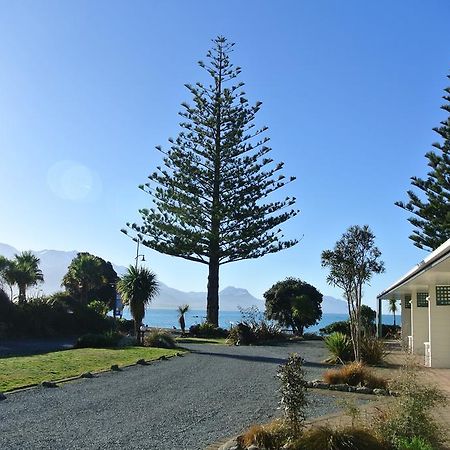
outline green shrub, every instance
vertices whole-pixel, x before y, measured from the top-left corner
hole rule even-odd
[[[433,447],[423,440],[422,438],[415,437],[411,439],[399,439],[397,445],[398,450],[433,450]]]
[[[337,332],[347,335],[345,336],[350,336],[350,325],[348,320],[344,321],[340,321],[334,322],[320,329],[319,332],[323,335],[329,335],[333,333]]]
[[[381,388],[385,389],[387,386],[387,381],[383,378],[377,376],[362,363],[353,362],[344,365],[340,368],[326,371],[323,376],[325,382],[332,384],[347,384],[353,386],[363,386],[371,388]]]
[[[97,300],[92,300],[87,306],[88,308],[95,311],[95,312],[101,316],[105,317],[108,313],[110,309],[108,305],[107,306],[104,302]]]
[[[378,365],[383,363],[387,353],[385,346],[383,341],[374,337],[363,337],[361,340],[361,345],[360,349],[361,353],[361,358],[366,364],[373,365]]]
[[[446,396],[435,387],[430,386],[420,380],[415,366],[409,362],[402,369],[398,378],[392,382],[392,388],[400,394],[392,400],[378,415],[375,422],[379,435],[384,437],[390,442],[395,445],[403,440],[411,441],[415,438],[419,438],[433,447],[439,447],[445,436],[444,430],[440,427],[431,413],[432,409],[437,406],[446,404]]]
[[[350,427],[339,429],[333,429],[327,426],[310,428],[306,431],[288,447],[291,450],[385,450],[389,448],[385,443],[381,441],[368,430],[364,428]]]
[[[249,345],[253,344],[257,342],[257,338],[252,328],[247,324],[240,322],[232,327],[229,333],[228,338],[228,343],[235,345]]]
[[[317,334],[318,333],[309,332],[305,332],[303,335],[303,339],[306,340],[323,340],[323,337]]]
[[[144,346],[153,347],[172,349],[176,347],[176,342],[172,335],[166,331],[162,330],[153,330],[145,334],[144,339]]]
[[[332,363],[343,363],[351,360],[353,355],[351,341],[344,333],[335,332],[324,338],[324,342],[326,347],[331,354],[326,361]]]
[[[111,332],[106,332],[108,333],[98,334],[90,333],[80,336],[77,341],[75,347],[80,348],[106,348],[117,347],[122,337],[121,333]]]
[[[294,432],[300,432],[306,417],[306,409],[308,402],[306,397],[307,385],[305,378],[305,373],[303,367],[303,360],[298,354],[294,353],[289,356],[286,363],[280,366],[277,372],[277,376],[280,380],[281,384],[280,389],[281,398],[280,403],[284,411],[286,421]]]
[[[228,335],[228,331],[219,327],[215,327],[212,323],[204,322],[200,324],[192,325],[189,330],[189,334],[194,337],[207,338],[226,338]]]

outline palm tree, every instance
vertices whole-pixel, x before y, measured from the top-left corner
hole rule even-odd
[[[183,336],[185,333],[185,319],[184,315],[188,312],[189,308],[189,304],[185,304],[178,307],[179,317],[179,322],[182,332]]]
[[[11,278],[11,271],[12,261],[5,257],[1,255],[0,256],[0,287],[3,288],[3,284],[5,283],[9,286],[11,294],[10,297],[11,302],[13,298],[12,287],[14,285],[14,281]]]
[[[390,298],[389,301],[389,311],[393,313],[394,317],[394,324],[393,322],[394,328],[396,325],[396,312],[398,311],[397,300],[396,298]]]
[[[87,304],[89,291],[104,285],[107,281],[104,276],[102,271],[100,259],[88,253],[78,253],[69,266],[67,271],[62,280],[62,284],[69,293],[80,300],[82,304]]]
[[[129,304],[131,314],[133,318],[135,335],[140,343],[139,331],[145,314],[145,306],[159,293],[159,288],[156,275],[150,270],[144,267],[137,267],[130,265],[127,271],[117,283],[117,289],[123,299],[125,304]]]
[[[40,282],[44,281],[43,273],[39,267],[40,259],[31,252],[29,251],[25,251],[19,254],[16,254],[14,258],[6,269],[5,272],[6,276],[5,277],[8,283],[17,284],[18,288],[18,303],[26,303],[26,291],[28,287],[33,286]]]

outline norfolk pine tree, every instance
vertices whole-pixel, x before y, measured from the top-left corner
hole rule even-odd
[[[135,233],[134,240],[140,239],[144,245],[161,253],[208,265],[207,304],[207,321],[218,327],[219,299],[219,267],[224,264],[259,257],[288,248],[296,244],[298,240],[284,240],[279,225],[296,215],[299,211],[292,209],[296,199],[287,197],[282,200],[266,202],[266,197],[282,188],[295,177],[287,179],[280,173],[284,163],[275,164],[268,154],[271,150],[267,145],[269,138],[262,136],[268,127],[256,128],[253,122],[262,102],[250,105],[241,89],[245,83],[235,81],[242,70],[231,63],[229,57],[234,44],[220,36],[213,40],[214,46],[207,54],[207,61],[198,63],[207,73],[211,80],[209,85],[198,83],[186,86],[193,98],[193,106],[183,102],[181,130],[176,139],[168,139],[172,146],[166,151],[157,147],[164,155],[163,165],[148,177],[150,181],[139,187],[151,195],[153,206],[149,209],[141,209],[142,224],[128,223],[128,227]]]
[[[409,202],[396,202],[395,204],[413,214],[408,220],[415,228],[410,238],[418,248],[432,251],[450,238],[450,86],[445,91],[444,99],[447,103],[441,107],[449,116],[441,122],[441,126],[433,129],[443,139],[443,143],[434,143],[433,147],[438,151],[430,151],[425,155],[428,160],[428,166],[432,169],[428,172],[426,180],[416,177],[411,177],[412,185],[418,189],[420,193],[416,193],[411,190],[407,191]]]

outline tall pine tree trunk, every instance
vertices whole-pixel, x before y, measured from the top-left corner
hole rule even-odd
[[[212,324],[217,327],[219,326],[219,264],[218,257],[211,255],[209,265],[209,270],[207,292],[207,322]]]
[[[215,111],[215,142],[214,175],[212,202],[211,231],[209,249],[210,249],[207,300],[207,321],[217,327],[219,326],[219,276],[220,230],[220,180],[221,158],[221,137],[222,114],[221,107],[223,58],[222,53],[222,49],[220,46],[219,55],[219,64],[216,82]]]

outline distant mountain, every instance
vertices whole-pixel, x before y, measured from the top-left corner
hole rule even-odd
[[[61,281],[70,263],[77,253],[76,251],[41,250],[43,251],[32,251],[36,256],[40,258],[40,266],[43,272],[45,283],[36,287],[35,293],[41,292],[45,294],[49,294],[61,290]],[[152,308],[163,308],[172,309],[177,307],[182,304],[189,304],[192,309],[205,309],[206,301],[206,292],[184,292],[166,285],[160,281],[160,291],[157,297],[152,301]],[[235,311],[239,307],[246,308],[255,305],[262,311],[264,308],[264,301],[251,295],[246,289],[229,286],[219,292],[220,300],[220,308],[224,311]],[[346,302],[329,296],[324,296],[322,305],[323,313],[339,314],[343,314],[347,313],[347,306]],[[8,245],[0,243],[0,255],[11,258],[20,251]],[[113,264],[113,266],[119,276],[126,272],[127,268]]]
[[[324,314],[348,314],[347,302],[330,296],[323,296],[322,309]]]

